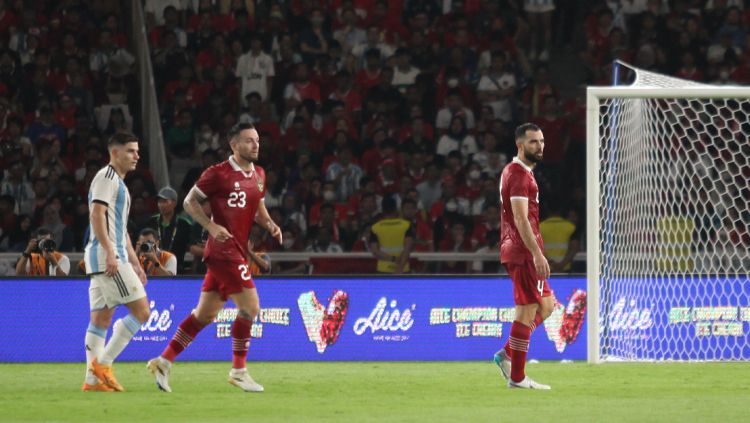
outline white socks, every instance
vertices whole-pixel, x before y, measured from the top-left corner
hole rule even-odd
[[[107,344],[101,357],[99,363],[109,366],[119,355],[129,343],[132,338],[140,329],[141,323],[131,314],[128,315],[122,319],[115,322],[112,336]]]
[[[99,359],[101,357],[104,350],[106,334],[107,330],[104,328],[100,328],[90,323],[85,336],[86,369],[85,378],[85,384],[94,385],[98,383],[98,379],[94,376],[89,367],[91,362],[95,358]]]

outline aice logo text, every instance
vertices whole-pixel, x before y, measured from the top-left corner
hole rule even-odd
[[[407,308],[402,311],[397,310],[397,300],[391,300],[389,305],[387,297],[382,297],[377,303],[369,316],[360,318],[355,323],[353,329],[357,335],[361,335],[369,329],[372,334],[379,330],[390,331],[407,331],[413,326],[414,322],[412,314],[416,307],[413,303],[410,308]]]

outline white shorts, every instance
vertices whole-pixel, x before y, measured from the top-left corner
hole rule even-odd
[[[130,263],[119,263],[117,274],[113,277],[108,276],[104,273],[92,275],[90,281],[89,294],[90,310],[93,311],[114,307],[121,304],[126,304],[137,300],[146,297],[146,292],[144,287]]]

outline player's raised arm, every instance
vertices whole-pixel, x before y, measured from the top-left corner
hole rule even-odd
[[[105,251],[106,253],[106,266],[105,275],[112,276],[118,271],[118,264],[114,247],[114,245],[109,237],[108,232],[106,216],[109,205],[94,201],[91,208],[90,217],[92,230],[97,240]]]
[[[515,225],[525,246],[531,253],[534,261],[534,265],[538,276],[544,279],[549,278],[550,272],[549,265],[541,249],[536,242],[528,216],[528,199],[513,197],[511,201],[512,212]]]
[[[209,232],[210,236],[219,242],[223,242],[233,237],[226,228],[213,222],[204,211],[201,205],[204,202],[208,200],[195,185],[189,192],[183,203],[184,210],[192,217],[194,221],[198,223]]]

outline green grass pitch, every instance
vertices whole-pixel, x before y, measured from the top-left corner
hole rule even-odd
[[[528,373],[541,382],[551,384],[553,391],[510,390],[506,388],[495,365],[488,362],[394,362],[372,363],[255,362],[248,365],[253,377],[267,389],[261,394],[244,393],[226,382],[229,363],[176,363],[171,381],[174,393],[168,394],[158,391],[144,363],[116,363],[115,372],[127,393],[84,393],[80,391],[83,372],[82,364],[0,364],[0,421],[137,422],[342,422],[555,422],[750,422],[750,363],[584,364],[539,363],[527,365]]]

